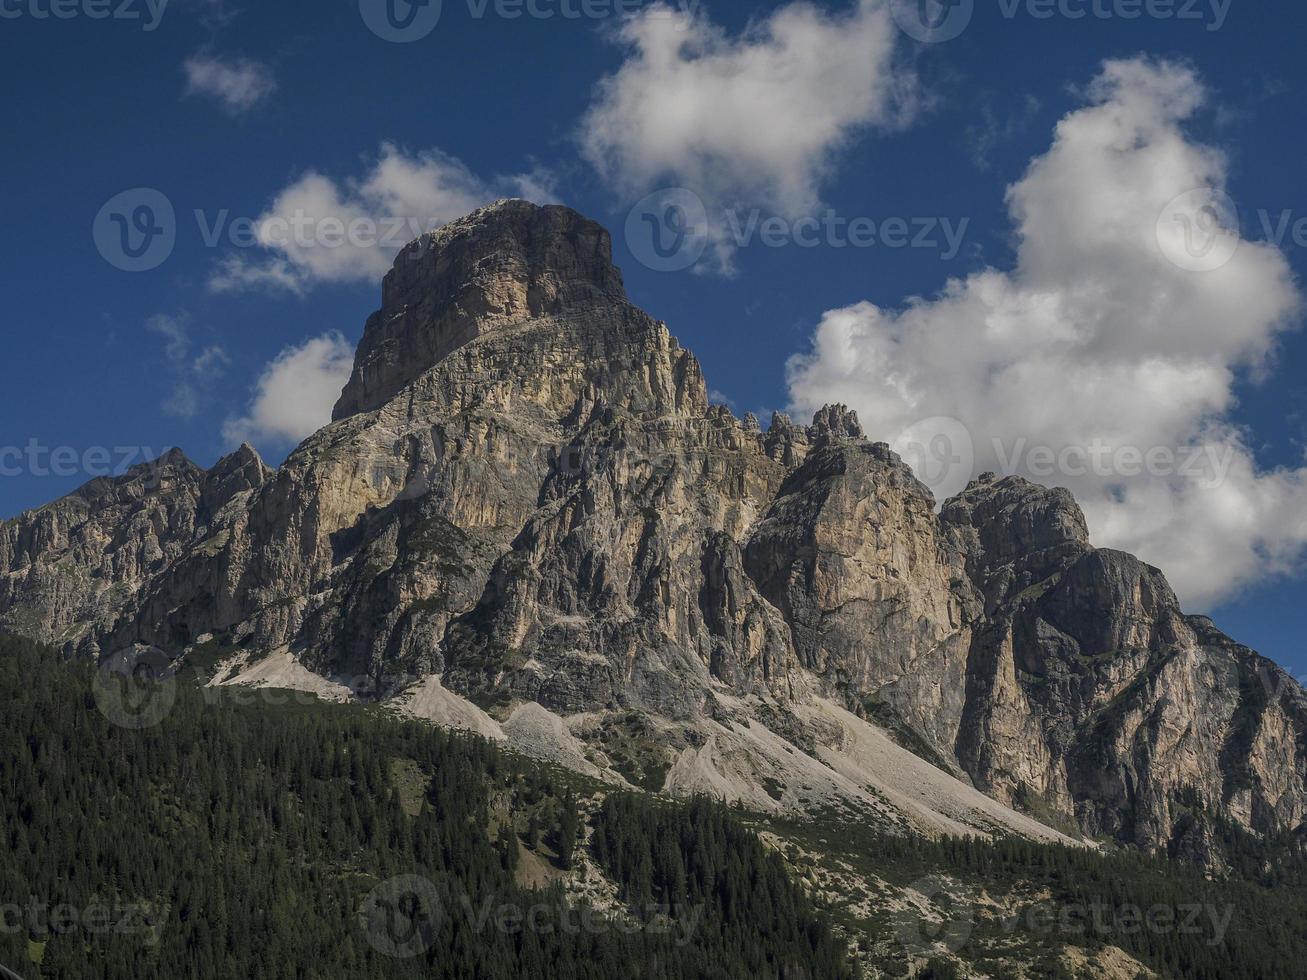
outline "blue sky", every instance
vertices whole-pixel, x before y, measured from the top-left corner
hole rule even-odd
[[[128,2],[124,17],[95,18],[96,0],[67,0],[66,18],[46,17],[50,0],[2,0],[3,249],[8,341],[0,445],[24,449],[0,474],[0,514],[7,517],[71,491],[120,447],[156,454],[175,444],[205,466],[248,437],[275,463],[315,415],[377,298],[390,242],[340,251],[245,247],[229,233],[239,218],[261,224],[301,205],[382,221],[397,211],[424,223],[505,194],[564,201],[608,225],[632,296],[701,357],[711,387],[738,412],[792,408],[801,415],[829,395],[856,405],[871,435],[905,447],[964,431],[973,468],[1037,469],[1030,447],[1085,448],[1101,435],[1111,449],[1171,450],[1177,463],[1161,473],[1054,471],[1041,480],[1069,485],[1085,500],[1097,540],[1131,546],[1166,569],[1192,610],[1211,611],[1228,631],[1304,676],[1307,665],[1294,620],[1304,584],[1297,565],[1307,534],[1307,492],[1303,492],[1306,351],[1297,291],[1307,258],[1304,146],[1301,6],[1284,1],[962,0],[954,16],[970,15],[958,36],[922,44],[911,20],[916,3],[702,4],[657,20],[646,4],[537,0],[534,17],[510,3],[447,0],[422,38],[395,44],[368,27],[386,13],[370,0],[257,3],[186,0]],[[688,270],[650,269],[648,243],[623,233],[637,200],[682,187],[703,205],[702,254]],[[105,205],[139,187],[163,196],[174,210],[175,245],[154,269],[124,272]],[[1191,268],[1138,229],[1224,213],[1212,201],[1238,208],[1237,255],[1219,265],[1201,248]],[[1178,471],[1187,451],[1227,447],[1235,453],[1206,484]],[[772,217],[775,245],[740,241],[737,230]],[[851,221],[876,227],[875,244],[847,244]],[[31,447],[75,453],[77,464],[57,467]],[[107,210],[134,222],[139,194]],[[920,246],[895,242],[896,218]]]

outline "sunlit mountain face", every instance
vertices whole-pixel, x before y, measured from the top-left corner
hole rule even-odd
[[[222,0],[0,0],[6,340],[0,482],[0,762],[7,855],[0,864],[0,976],[706,976],[1293,976],[1298,963],[1307,800],[1307,665],[1296,617],[1307,538],[1301,285],[1306,245],[1297,8],[1195,2],[891,0],[736,5],[630,0],[358,0],[254,5]]]

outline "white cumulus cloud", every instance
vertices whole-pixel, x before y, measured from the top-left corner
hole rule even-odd
[[[832,170],[838,150],[863,128],[897,123],[905,113],[912,82],[909,74],[893,70],[897,31],[883,0],[858,0],[851,9],[832,14],[806,3],[786,4],[734,37],[698,12],[676,11],[660,4],[623,21],[616,39],[630,51],[620,69],[600,82],[596,99],[582,120],[580,137],[583,156],[622,194],[632,199],[666,184],[681,184],[704,199],[721,262],[729,267],[730,249],[719,214],[727,206],[760,206],[790,218],[808,215],[819,205],[821,184]]]
[[[887,310],[868,301],[824,314],[809,351],[791,359],[787,374],[794,409],[807,412],[834,400],[852,404],[873,436],[890,440],[906,430],[920,471],[943,497],[984,469],[1018,473],[1072,489],[1085,508],[1097,544],[1130,550],[1165,570],[1183,599],[1201,608],[1263,578],[1296,568],[1307,542],[1307,468],[1259,469],[1247,434],[1232,422],[1236,380],[1265,370],[1279,334],[1296,323],[1301,301],[1289,265],[1274,246],[1242,239],[1228,216],[1224,155],[1190,138],[1183,127],[1207,100],[1201,81],[1186,65],[1141,59],[1109,61],[1086,91],[1086,105],[1061,119],[1051,146],[1006,193],[1018,249],[1012,269],[989,268],[947,283],[937,296]],[[975,466],[955,424],[941,419],[957,419],[969,431]]]
[[[245,415],[226,421],[223,437],[229,442],[273,443],[279,446],[297,443],[330,422],[332,409],[351,373],[354,351],[341,335],[333,332],[306,341],[302,344],[288,347],[266,366],[258,380]]]
[[[187,94],[202,95],[216,99],[230,115],[239,115],[249,110],[276,91],[276,82],[270,67],[246,58],[227,59],[209,54],[197,54],[186,60],[183,67],[187,80]]]
[[[225,255],[209,279],[210,290],[224,292],[260,287],[301,292],[321,283],[376,283],[388,271],[397,252],[410,241],[503,196],[523,196],[544,204],[553,198],[548,173],[538,172],[486,182],[477,177],[460,161],[435,149],[411,156],[393,143],[384,143],[373,166],[362,177],[339,180],[310,170],[279,193],[255,223],[257,249]]]

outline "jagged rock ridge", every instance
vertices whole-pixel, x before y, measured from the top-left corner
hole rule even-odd
[[[1169,844],[1177,796],[1196,790],[1214,809],[1261,833],[1296,827],[1307,817],[1307,697],[1285,674],[1202,619],[1185,616],[1161,573],[1122,553],[1093,549],[1081,511],[1067,492],[986,474],[941,508],[887,445],[867,441],[852,411],[833,405],[803,427],[778,414],[766,430],[709,402],[699,365],[664,326],[627,302],[606,230],[568,209],[508,200],[477,212],[407,246],[384,281],[382,309],[370,319],[333,421],[270,471],[247,446],[205,472],[178,453],[0,525],[0,626],[91,657],[148,644],[181,658],[201,646],[223,650],[236,672],[266,656],[284,657],[326,677],[369,678],[384,693],[397,675],[416,679],[408,703],[451,705],[487,733],[526,725],[577,764],[677,790],[711,789],[761,805],[798,805],[821,778],[858,795],[853,756],[890,758],[867,747],[881,729],[938,767],[1013,807],[1146,847]],[[789,765],[795,748],[817,771]]]

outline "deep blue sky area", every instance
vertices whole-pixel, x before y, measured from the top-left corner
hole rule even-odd
[[[353,343],[379,299],[379,284],[319,284],[301,294],[263,290],[215,294],[206,283],[229,248],[207,246],[192,214],[258,217],[280,191],[312,169],[340,181],[366,173],[386,140],[411,153],[439,148],[485,180],[547,167],[558,198],[613,228],[616,257],[634,301],[662,320],[701,359],[711,388],[727,397],[738,413],[787,407],[786,358],[806,349],[822,312],[866,299],[891,308],[986,265],[1010,266],[1014,245],[1003,193],[1048,146],[1057,121],[1084,102],[1080,93],[1105,59],[1149,55],[1188,61],[1213,95],[1190,129],[1230,156],[1230,193],[1241,209],[1245,238],[1261,238],[1258,211],[1307,217],[1305,12],[1295,0],[1232,0],[1219,31],[1205,20],[1005,17],[999,0],[978,0],[970,28],[948,43],[902,46],[926,100],[908,126],[855,133],[833,153],[821,200],[842,214],[968,216],[967,247],[952,261],[920,249],[749,248],[737,253],[735,275],[654,272],[633,259],[620,233],[632,202],[581,158],[575,135],[600,79],[618,69],[627,53],[609,37],[612,20],[473,17],[465,0],[446,0],[438,28],[416,44],[390,44],[367,30],[356,0],[267,0],[242,4],[173,0],[152,32],[136,21],[36,18],[49,0],[0,0],[16,16],[0,19],[0,175],[5,337],[0,446],[181,448],[205,466],[231,448],[222,423],[245,410],[261,370],[283,349],[335,329]],[[1265,377],[1240,381],[1234,419],[1249,430],[1262,467],[1302,466],[1307,425],[1307,339],[1297,330],[1284,338]],[[165,193],[178,213],[177,247],[152,271],[128,274],[105,261],[92,238],[92,222],[113,195],[142,186]],[[1211,612],[1229,633],[1306,676],[1307,652],[1300,641],[1303,577],[1266,580]],[[229,113],[214,99],[189,93],[182,63],[197,54],[253,59],[272,71],[277,89],[245,112]],[[160,314],[184,321],[192,350],[220,345],[230,362],[190,415],[162,411],[175,377],[162,336],[145,325]],[[25,472],[0,477],[0,519],[49,501],[86,480]],[[730,33],[778,5],[716,2],[701,11]],[[1307,269],[1307,248],[1287,240],[1282,247],[1300,280]],[[270,442],[259,447],[275,463],[290,447]]]

